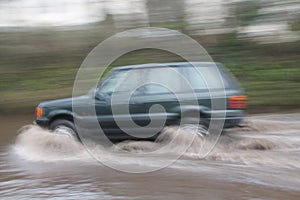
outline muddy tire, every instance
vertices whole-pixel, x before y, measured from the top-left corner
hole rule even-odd
[[[208,123],[207,119],[205,119],[202,115],[200,119],[200,116],[201,114],[196,112],[200,112],[198,111],[187,111],[189,112],[182,113],[181,118],[180,116],[180,120],[179,118],[177,122],[179,124],[181,123],[182,125],[191,124],[199,124],[205,127],[209,126],[208,125]]]
[[[182,114],[181,118],[177,121],[178,125],[180,125],[180,124],[184,127],[198,127],[199,131],[201,128],[203,135],[208,135],[209,133],[207,132],[209,123],[207,119],[203,117],[202,116],[199,120],[200,114],[196,112],[199,112],[197,111],[189,111],[191,112],[186,112]]]
[[[73,122],[68,120],[62,119],[58,119],[56,120],[55,120],[51,123],[49,128],[56,133],[59,134],[65,135],[75,140],[80,141],[74,124]]]

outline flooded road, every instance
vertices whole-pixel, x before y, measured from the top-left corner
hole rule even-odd
[[[32,116],[4,116],[0,117],[1,124],[0,163],[0,199],[75,199],[79,198],[90,199],[250,199],[300,199],[300,114],[252,115],[246,119],[242,126],[224,131],[215,149],[204,159],[200,159],[193,153],[201,143],[201,137],[194,143],[187,153],[174,163],[167,167],[154,172],[134,174],[119,172],[103,165],[95,160],[85,149],[82,145],[66,137],[54,135],[44,130],[29,126],[18,135],[16,131],[23,126],[32,122]],[[168,158],[168,154],[157,154],[146,156],[142,153],[157,147],[161,142],[128,141],[117,144],[117,147],[128,152],[122,154],[122,159],[117,159],[101,149],[98,154],[106,156],[108,160],[116,165],[125,166],[132,168],[155,167]],[[166,131],[168,138],[172,137],[172,127]],[[169,150],[176,154],[176,148]],[[140,158],[138,163],[135,158]]]

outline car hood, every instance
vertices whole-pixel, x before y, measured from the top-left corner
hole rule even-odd
[[[43,102],[39,104],[39,107],[51,108],[52,107],[72,107],[72,101],[76,101],[76,103],[80,102],[85,103],[88,98],[92,98],[88,95],[86,95],[82,96],[69,98],[65,98],[53,100]]]

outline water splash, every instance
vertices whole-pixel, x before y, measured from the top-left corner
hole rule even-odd
[[[183,149],[186,149],[185,154],[199,154],[200,151],[205,139],[204,135],[208,133],[206,130],[200,127],[194,126],[187,126],[181,127],[175,126],[171,126],[163,129],[162,133],[160,134],[154,142],[144,141],[127,141],[117,144],[116,148],[121,150],[125,150],[125,151],[138,153],[141,152],[158,152],[161,154],[177,154],[181,153]]]
[[[54,133],[48,130],[43,129],[37,126],[29,125],[25,126],[19,130],[19,134],[15,143],[13,147],[16,152],[20,155],[29,160],[53,161],[57,160],[76,159],[85,155],[86,155],[84,148],[82,144],[64,135]]]
[[[297,157],[291,162],[288,157],[282,155],[293,151],[295,155],[300,155],[300,137],[298,130],[292,126],[290,127],[285,124],[275,121],[253,120],[247,121],[244,126],[226,130],[221,136],[219,141],[215,148],[204,160],[210,161],[214,160],[246,164],[268,164],[298,167],[300,166],[300,161]],[[98,156],[103,156],[112,162],[116,162],[123,164],[114,153],[122,153],[127,163],[132,163],[137,156],[143,156],[149,154],[158,156],[162,159],[167,159],[169,155],[178,155],[186,145],[190,144],[180,159],[199,159],[198,155],[205,140],[206,131],[203,129],[196,128],[191,126],[181,127],[171,126],[173,127],[166,127],[155,141],[124,141],[108,148],[98,145],[95,146],[95,151]],[[14,146],[15,151],[23,158],[29,160],[49,162],[63,160],[92,160],[92,158],[81,143],[63,135],[56,134],[50,131],[32,125],[26,126],[21,129]],[[150,156],[144,159],[152,159],[151,163],[156,161]]]

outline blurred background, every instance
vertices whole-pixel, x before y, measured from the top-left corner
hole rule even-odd
[[[252,113],[263,112],[277,112],[299,110],[300,105],[300,0],[152,0],[0,0],[0,113],[33,113],[36,105],[41,101],[63,97],[71,96],[73,84],[77,71],[81,63],[90,51],[100,42],[118,32],[134,28],[145,27],[163,27],[179,31],[190,36],[204,46],[215,61],[223,63],[240,81],[249,99],[248,104],[248,112]],[[163,53],[153,50],[140,50],[126,55],[114,62],[112,66],[153,62],[161,62],[180,61],[181,58],[167,52]]]

